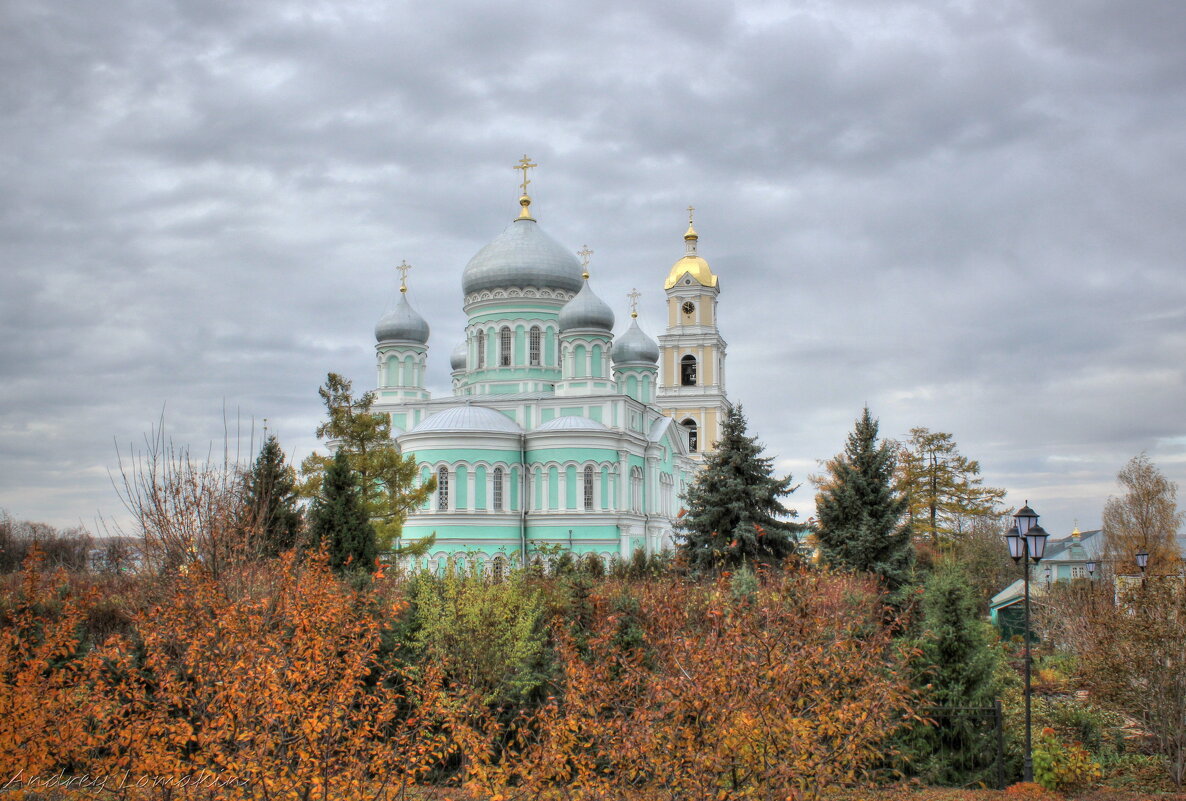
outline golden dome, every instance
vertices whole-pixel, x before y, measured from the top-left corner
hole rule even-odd
[[[684,235],[686,252],[685,256],[675,263],[671,269],[665,283],[665,289],[671,289],[682,279],[685,274],[690,274],[693,279],[703,286],[708,287],[717,287],[717,278],[712,272],[706,260],[697,255],[698,234],[694,229],[691,217],[692,207],[689,207],[689,221],[688,228]]]
[[[686,273],[690,273],[691,277],[700,284],[707,287],[717,287],[717,277],[712,272],[706,260],[698,256],[686,256],[675,263],[671,269],[664,285],[665,289],[669,289],[675,286]]]

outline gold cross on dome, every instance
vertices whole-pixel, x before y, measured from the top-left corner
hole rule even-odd
[[[641,296],[641,292],[640,294],[635,287],[631,292],[626,294],[631,303],[631,316],[635,318],[637,317],[638,300]]]
[[[527,187],[531,182],[528,176],[528,170],[539,166],[535,163],[532,163],[525,153],[519,163],[512,168],[523,172],[523,179],[521,185],[522,194],[527,196]]]
[[[406,260],[402,260],[400,265],[395,268],[400,272],[401,280],[401,292],[407,292],[407,287],[406,280],[408,272],[412,269],[412,266],[407,263]]]
[[[589,249],[587,245],[583,245],[582,250],[578,251],[577,255],[581,257],[583,267],[586,268],[586,273],[590,261],[590,257],[594,254],[593,250]]]
[[[693,206],[689,205],[687,208],[689,215],[689,226],[693,225],[693,216],[695,210]]]

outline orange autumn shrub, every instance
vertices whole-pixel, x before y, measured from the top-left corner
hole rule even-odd
[[[0,601],[0,775],[6,781],[19,776],[46,775],[81,757],[87,741],[82,712],[86,692],[79,686],[77,658],[81,647],[79,633],[88,599],[68,592],[68,575],[64,572],[42,573],[39,553],[34,552],[26,561],[20,584]]]
[[[905,680],[898,678],[895,652],[874,591],[854,578],[805,571],[771,576],[747,603],[737,603],[726,579],[704,586],[670,578],[628,587],[638,604],[633,615],[612,598],[627,589],[605,584],[594,598],[593,630],[579,648],[570,632],[557,629],[558,649],[566,683],[542,710],[524,719],[513,733],[514,752],[491,764],[467,786],[478,795],[506,798],[564,797],[578,799],[610,798],[719,799],[769,798],[816,799],[829,788],[858,782],[884,757],[886,737],[909,715],[915,699]],[[641,630],[642,642],[626,632],[632,626]]]
[[[454,747],[447,725],[464,713],[431,669],[415,672],[380,660],[381,625],[401,611],[398,595],[355,591],[335,580],[322,557],[300,566],[291,557],[275,569],[269,589],[233,599],[200,569],[178,578],[172,596],[135,619],[136,637],[116,636],[81,656],[75,631],[88,599],[68,594],[55,612],[46,611],[55,591],[30,567],[24,594],[34,602],[12,605],[18,626],[7,626],[0,641],[2,725],[0,732],[0,772],[32,779],[58,774],[108,782],[107,792],[125,798],[366,798],[405,789],[445,763]]]

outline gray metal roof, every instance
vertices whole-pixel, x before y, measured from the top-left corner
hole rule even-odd
[[[637,322],[637,318],[633,318],[626,332],[616,339],[613,345],[612,360],[615,365],[631,362],[647,362],[653,364],[658,362],[660,354],[658,344],[640,329]]]
[[[397,341],[425,344],[429,337],[429,325],[409,304],[406,293],[401,292],[395,308],[383,316],[376,325],[375,334],[377,342]]]
[[[451,354],[450,361],[452,371],[461,370],[466,368],[468,353],[467,342],[462,340],[454,349]]]
[[[579,293],[560,309],[558,317],[559,327],[562,332],[579,329],[595,329],[611,333],[616,319],[611,308],[595,294],[586,279]]]
[[[587,430],[609,431],[607,426],[590,418],[581,416],[561,416],[539,426],[535,431],[565,431]]]
[[[523,429],[511,418],[497,410],[482,406],[464,405],[444,410],[428,417],[408,433],[419,433],[433,431],[522,433]]]
[[[576,292],[582,288],[582,267],[576,256],[542,231],[534,220],[520,219],[514,221],[492,241],[471,258],[463,273],[463,291],[466,295],[481,290],[511,287],[524,287],[557,288]]]

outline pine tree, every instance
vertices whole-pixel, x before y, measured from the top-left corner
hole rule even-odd
[[[314,501],[310,516],[310,533],[315,545],[327,544],[331,567],[340,573],[349,570],[371,570],[377,556],[375,532],[368,519],[356,475],[352,471],[345,451],[339,449],[325,472],[318,497]]]
[[[295,471],[286,463],[285,456],[274,435],[268,435],[252,468],[246,475],[244,504],[245,526],[257,540],[259,554],[272,557],[297,546],[304,522],[296,491]]]
[[[362,504],[375,528],[380,547],[399,555],[422,555],[432,545],[430,538],[392,548],[400,539],[403,524],[409,512],[423,504],[437,490],[435,477],[421,483],[415,457],[402,455],[391,436],[391,422],[387,415],[372,411],[376,393],[368,392],[357,398],[352,395],[352,383],[337,373],[328,373],[326,384],[318,390],[329,418],[316,429],[317,436],[337,443],[336,450],[345,452],[362,492]],[[300,490],[305,497],[316,498],[332,457],[313,453],[302,462],[300,470],[303,481]]]
[[[922,633],[916,644],[918,648],[914,683],[926,693],[929,704],[952,711],[932,714],[935,726],[915,726],[906,737],[905,751],[912,756],[914,771],[934,783],[954,785],[993,781],[993,729],[962,710],[950,708],[991,707],[1000,692],[1001,657],[990,641],[989,624],[981,619],[978,601],[963,568],[955,562],[945,560],[929,575],[922,598]]]
[[[818,524],[816,534],[824,561],[836,567],[843,567],[878,575],[892,592],[909,580],[913,559],[910,528],[901,522],[907,507],[906,499],[895,492],[894,475],[896,458],[894,445],[887,442],[878,443],[879,425],[866,407],[848,437],[844,452],[827,463],[828,474],[821,483],[816,501]]]
[[[679,547],[693,568],[702,570],[756,563],[775,563],[795,552],[798,533],[805,527],[779,518],[796,516],[795,512],[785,509],[779,499],[789,495],[796,489],[790,476],[778,478],[773,475],[773,458],[761,456],[763,449],[755,437],[747,436],[747,422],[739,405],[730,410],[715,452],[708,454],[704,466],[686,492],[685,500],[688,511],[681,524]]]

